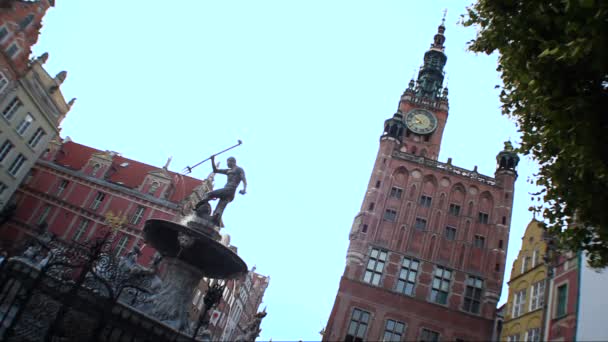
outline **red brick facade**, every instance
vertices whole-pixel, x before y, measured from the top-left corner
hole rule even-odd
[[[545,333],[549,340],[554,341],[576,341],[577,312],[579,284],[579,277],[581,256],[576,253],[565,253],[558,256],[556,265],[553,269],[554,275],[550,282],[549,296],[546,317]],[[559,292],[565,291],[565,296]]]
[[[183,208],[188,208],[198,200],[197,195],[206,182],[169,171],[164,167],[156,167],[123,157],[112,151],[102,151],[67,140],[62,143],[52,142],[48,150],[32,169],[30,174],[16,192],[17,206],[15,216],[0,229],[0,247],[12,253],[16,252],[21,246],[19,242],[39,233],[45,229],[62,239],[84,241],[97,236],[101,228],[106,226],[106,214],[124,215],[127,220],[121,229],[117,244],[123,241],[119,253],[127,252],[135,244],[143,244],[141,233],[146,220],[154,218],[172,220],[179,216]],[[144,246],[140,260],[143,264],[147,264],[155,252],[152,248]]]
[[[498,155],[499,166],[494,178],[481,175],[476,170],[470,171],[437,161],[443,132],[448,118],[447,88],[442,88],[443,74],[442,69],[447,59],[443,53],[444,29],[442,24],[431,48],[426,54],[417,82],[412,81],[401,98],[398,111],[393,118],[387,120],[377,156],[360,212],[356,217],[351,231],[346,266],[331,314],[323,336],[326,341],[345,340],[349,341],[393,339],[406,340],[488,340],[492,338],[497,302],[501,292],[509,233],[517,159],[509,145]],[[437,123],[435,130],[418,134],[408,124],[413,109],[431,112]],[[417,117],[418,124],[426,119]]]

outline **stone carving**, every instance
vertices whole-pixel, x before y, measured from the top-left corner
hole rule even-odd
[[[256,313],[252,319],[243,331],[243,333],[234,340],[237,342],[254,342],[259,335],[261,331],[260,325],[263,319],[267,314],[266,311],[266,307],[262,312]]]

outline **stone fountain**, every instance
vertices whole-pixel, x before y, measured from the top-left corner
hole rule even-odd
[[[241,181],[246,185],[243,169],[237,166],[234,158],[228,158],[229,169],[217,169],[211,156],[214,173],[227,174],[228,182],[224,188],[206,193],[203,198],[196,206],[192,214],[187,216],[179,223],[157,219],[148,220],[144,227],[144,239],[147,244],[157,250],[162,257],[165,273],[164,280],[159,290],[151,296],[140,306],[141,310],[175,329],[196,334],[188,317],[188,311],[194,290],[203,277],[218,279],[233,279],[246,273],[248,269],[244,261],[234,252],[219,242],[221,237],[219,233],[221,217],[226,206],[232,200]],[[212,215],[209,200],[220,199],[215,211]],[[245,195],[245,188],[239,192]]]

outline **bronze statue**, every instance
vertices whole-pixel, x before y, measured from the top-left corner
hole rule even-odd
[[[234,157],[229,157],[227,160],[228,169],[218,169],[214,159],[215,155],[210,157],[213,170],[214,173],[225,174],[227,177],[227,182],[224,188],[215,190],[205,193],[202,199],[197,204],[194,209],[198,216],[204,216],[209,215],[210,207],[207,203],[211,200],[218,199],[219,201],[213,213],[212,218],[217,225],[221,222],[221,218],[227,204],[233,200],[237,189],[240,183],[243,182],[243,189],[238,192],[241,194],[246,194],[247,183],[244,170],[238,166]]]

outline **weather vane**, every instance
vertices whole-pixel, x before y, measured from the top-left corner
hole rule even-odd
[[[445,21],[447,13],[447,8],[445,8],[443,12],[442,25],[446,24],[445,23]]]

